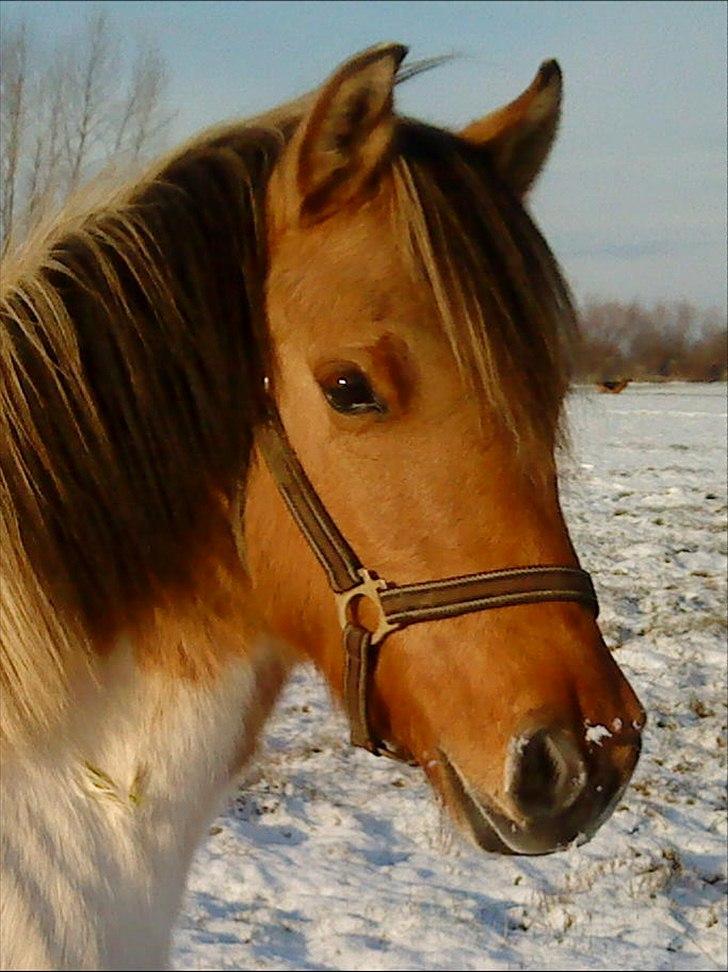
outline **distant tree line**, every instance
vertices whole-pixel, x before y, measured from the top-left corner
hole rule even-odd
[[[602,382],[623,379],[655,381],[675,380],[696,381],[725,381],[728,377],[728,336],[725,316],[714,310],[702,310],[687,302],[679,301],[660,303],[648,307],[637,303],[591,300],[580,309],[582,340],[577,352],[576,378],[586,381]]]

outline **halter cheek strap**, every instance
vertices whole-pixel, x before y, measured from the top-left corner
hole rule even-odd
[[[336,599],[345,657],[344,700],[350,724],[352,745],[364,748],[376,755],[401,756],[391,751],[371,731],[368,712],[368,693],[379,647],[390,633],[415,623],[433,621],[494,608],[551,601],[572,601],[584,604],[597,616],[598,603],[590,575],[581,569],[567,566],[528,566],[502,569],[406,585],[396,585],[384,580],[365,568],[332,519],[306,475],[287,437],[277,410],[272,405],[267,420],[259,429],[258,441],[264,458],[288,508],[324,571]],[[357,608],[362,599],[368,599],[377,609],[377,625],[367,626],[360,622]]]

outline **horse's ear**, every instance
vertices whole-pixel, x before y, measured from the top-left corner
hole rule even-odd
[[[526,194],[545,162],[555,138],[560,117],[562,94],[562,75],[558,63],[553,59],[542,63],[532,83],[517,99],[466,127],[460,134],[462,138],[487,150],[499,174],[520,195]]]
[[[293,214],[308,223],[323,219],[364,193],[389,150],[394,130],[393,90],[397,69],[408,49],[400,44],[382,44],[364,51],[343,64],[320,89],[291,142],[282,161],[282,171],[289,219]],[[292,203],[296,213],[290,213]]]

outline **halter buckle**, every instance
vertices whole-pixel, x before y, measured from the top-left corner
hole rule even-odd
[[[360,583],[345,591],[335,594],[338,619],[343,631],[349,623],[363,627],[358,620],[351,617],[350,611],[352,603],[360,598],[366,598],[377,606],[379,617],[376,627],[371,632],[370,645],[375,646],[382,642],[387,635],[399,628],[401,624],[389,622],[379,593],[388,587],[386,581],[373,575],[365,568],[359,568],[357,572],[361,579]]]

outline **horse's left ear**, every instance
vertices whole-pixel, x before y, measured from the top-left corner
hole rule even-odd
[[[318,92],[287,149],[279,172],[284,184],[287,216],[311,223],[326,218],[338,209],[364,195],[374,175],[389,151],[394,131],[393,90],[397,70],[408,49],[400,44],[382,44],[362,52],[340,66]]]
[[[546,161],[557,131],[560,116],[562,93],[562,73],[556,60],[550,60],[542,63],[532,83],[517,99],[468,126],[460,133],[460,137],[487,150],[499,175],[521,196],[528,191]]]

